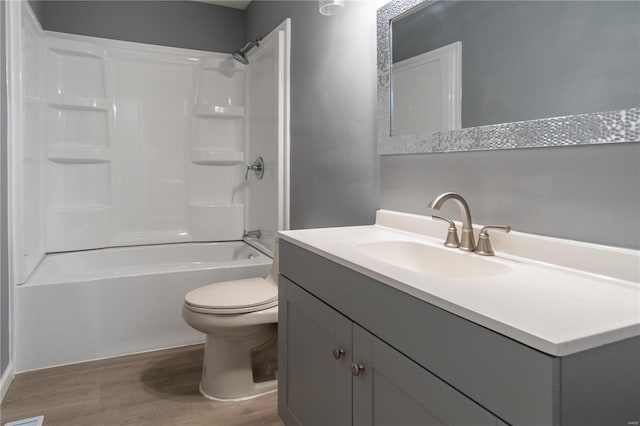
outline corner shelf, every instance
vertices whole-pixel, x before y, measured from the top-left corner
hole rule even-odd
[[[50,207],[46,208],[46,213],[51,214],[76,214],[80,213],[93,214],[98,213],[107,212],[113,209],[112,205],[106,204],[93,204],[91,205],[86,205],[67,207]]]
[[[229,118],[244,118],[244,107],[230,106],[224,106],[204,104],[196,104],[194,108],[194,114],[199,117]]]
[[[204,150],[193,150],[191,153],[191,161],[196,164],[203,165],[235,165],[244,163],[244,152],[240,151],[226,151]]]
[[[92,44],[89,43],[71,40],[63,40],[47,37],[46,40],[47,47],[54,53],[67,56],[82,57],[89,57],[103,60],[104,52]]]
[[[50,106],[62,109],[81,110],[101,110],[108,111],[110,108],[110,103],[107,98],[97,97],[69,96],[56,95],[48,98],[48,104]]]
[[[60,146],[50,146],[47,150],[47,157],[50,161],[61,164],[94,164],[110,162],[111,160],[111,152],[109,148],[103,147]]]

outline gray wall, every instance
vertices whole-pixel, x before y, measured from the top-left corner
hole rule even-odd
[[[185,1],[60,1],[48,0],[41,2],[41,12],[39,18],[44,29],[48,30],[121,40],[184,48],[230,53],[242,47],[245,41],[245,32],[244,11],[199,2]]]
[[[292,18],[291,82],[291,228],[302,228],[373,223],[375,210],[378,206],[378,160],[375,141],[376,75],[375,66],[375,2],[349,2],[340,15],[323,16],[318,13],[318,3],[314,1],[260,1],[251,3],[247,10],[247,39],[254,39],[269,32],[288,17]]]
[[[0,33],[0,174],[0,255],[0,372],[0,376],[4,373],[9,361],[9,302],[8,251],[7,214],[7,207],[8,203],[7,194],[7,108],[6,66],[5,31],[4,27],[6,10],[4,1],[0,1],[0,22],[2,23]]]
[[[490,151],[481,152],[387,156],[381,158],[381,206],[385,208],[428,215],[427,202],[442,192],[453,191],[461,193],[469,202],[474,221],[483,224],[511,225],[517,231],[631,248],[640,248],[640,143],[610,145]],[[456,219],[461,217],[455,205],[443,207],[442,213]]]
[[[466,127],[636,107],[640,106],[640,1],[446,1],[437,3],[393,23],[394,60],[399,61],[457,41],[462,41],[462,126]]]
[[[44,1],[40,0],[28,0],[28,2],[37,19],[40,21],[41,25],[42,25],[43,18],[42,5]]]

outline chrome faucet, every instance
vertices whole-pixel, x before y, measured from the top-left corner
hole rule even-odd
[[[440,195],[435,198],[429,203],[428,207],[439,210],[444,203],[450,199],[456,202],[460,210],[462,218],[462,226],[460,243],[459,248],[462,250],[472,252],[475,250],[475,245],[472,221],[469,207],[465,199],[459,194],[451,192],[447,192]]]

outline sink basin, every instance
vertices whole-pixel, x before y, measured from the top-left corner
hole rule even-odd
[[[504,273],[508,271],[508,267],[471,253],[463,252],[459,250],[442,247],[437,247],[410,241],[377,241],[355,245],[355,249],[361,253],[375,260],[401,268],[413,271],[435,275],[446,278],[470,278],[487,277]]]

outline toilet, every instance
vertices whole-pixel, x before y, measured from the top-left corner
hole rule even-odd
[[[275,391],[277,387],[277,345],[278,293],[277,280],[278,270],[277,243],[274,252],[274,260],[269,275],[265,278],[254,278],[222,282],[210,284],[191,291],[185,295],[182,313],[183,318],[190,326],[206,335],[205,349],[200,387],[200,392],[208,399],[226,401],[238,401],[252,398]]]

